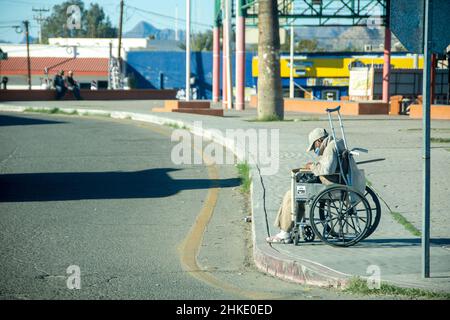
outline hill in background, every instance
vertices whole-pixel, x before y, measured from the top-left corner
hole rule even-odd
[[[167,29],[159,29],[151,24],[142,20],[141,22],[137,23],[133,28],[124,34],[124,38],[148,38],[150,37],[156,40],[175,40],[175,30],[166,28]],[[183,30],[179,30],[178,33],[179,41],[184,41],[185,37],[185,33]]]

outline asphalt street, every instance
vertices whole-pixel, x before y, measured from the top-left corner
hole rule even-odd
[[[251,255],[250,225],[242,219],[249,214],[245,198],[239,191],[239,181],[234,166],[174,165],[170,157],[174,143],[170,142],[171,128],[141,123],[100,118],[53,115],[1,113],[0,121],[0,299],[250,299],[255,298],[310,299],[349,298],[344,294],[324,289],[306,287],[285,282],[258,272],[253,265]],[[201,214],[211,213],[203,228],[199,224]],[[199,238],[201,242],[190,241],[190,236]]]

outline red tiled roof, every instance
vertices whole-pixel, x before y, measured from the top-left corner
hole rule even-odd
[[[64,70],[67,74],[67,71],[72,70],[77,75],[81,76],[83,75],[90,76],[94,75],[99,76],[108,76],[108,58],[71,58],[49,57],[31,57],[31,75],[44,75],[44,69],[47,68],[49,75],[53,75],[59,70]],[[27,57],[10,57],[6,60],[0,60],[0,72],[4,75],[27,75]]]

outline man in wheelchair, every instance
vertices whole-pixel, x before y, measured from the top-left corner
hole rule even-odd
[[[308,145],[307,152],[314,151],[318,156],[317,162],[309,162],[300,170],[305,172],[305,176],[311,183],[315,182],[327,185],[335,183],[344,183],[340,181],[338,155],[336,153],[336,145],[339,152],[340,153],[346,149],[343,140],[339,139],[336,142],[330,134],[323,128],[316,128],[308,134]],[[281,230],[279,233],[273,236],[267,237],[266,241],[270,243],[292,243],[291,232],[294,224],[292,220],[291,209],[292,194],[290,190],[286,192],[277,214],[274,225]],[[305,213],[305,208],[304,203],[298,203],[298,213],[301,219]]]

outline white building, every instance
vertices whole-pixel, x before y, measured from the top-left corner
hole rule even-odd
[[[32,89],[42,89],[45,81],[52,80],[57,71],[62,70],[66,72],[70,70],[74,71],[74,77],[80,84],[82,88],[90,88],[91,81],[96,80],[99,89],[104,89],[108,87],[108,82],[110,71],[110,54],[113,60],[118,57],[118,39],[96,38],[49,38],[49,45],[37,44],[30,44],[30,65]],[[27,49],[25,44],[0,44],[0,48],[9,55],[7,60],[0,60],[0,77],[4,76],[8,77],[8,89],[28,89],[28,76]],[[124,38],[122,41],[121,57],[126,61],[126,52],[130,50],[148,48],[149,44],[147,39],[136,38]]]

